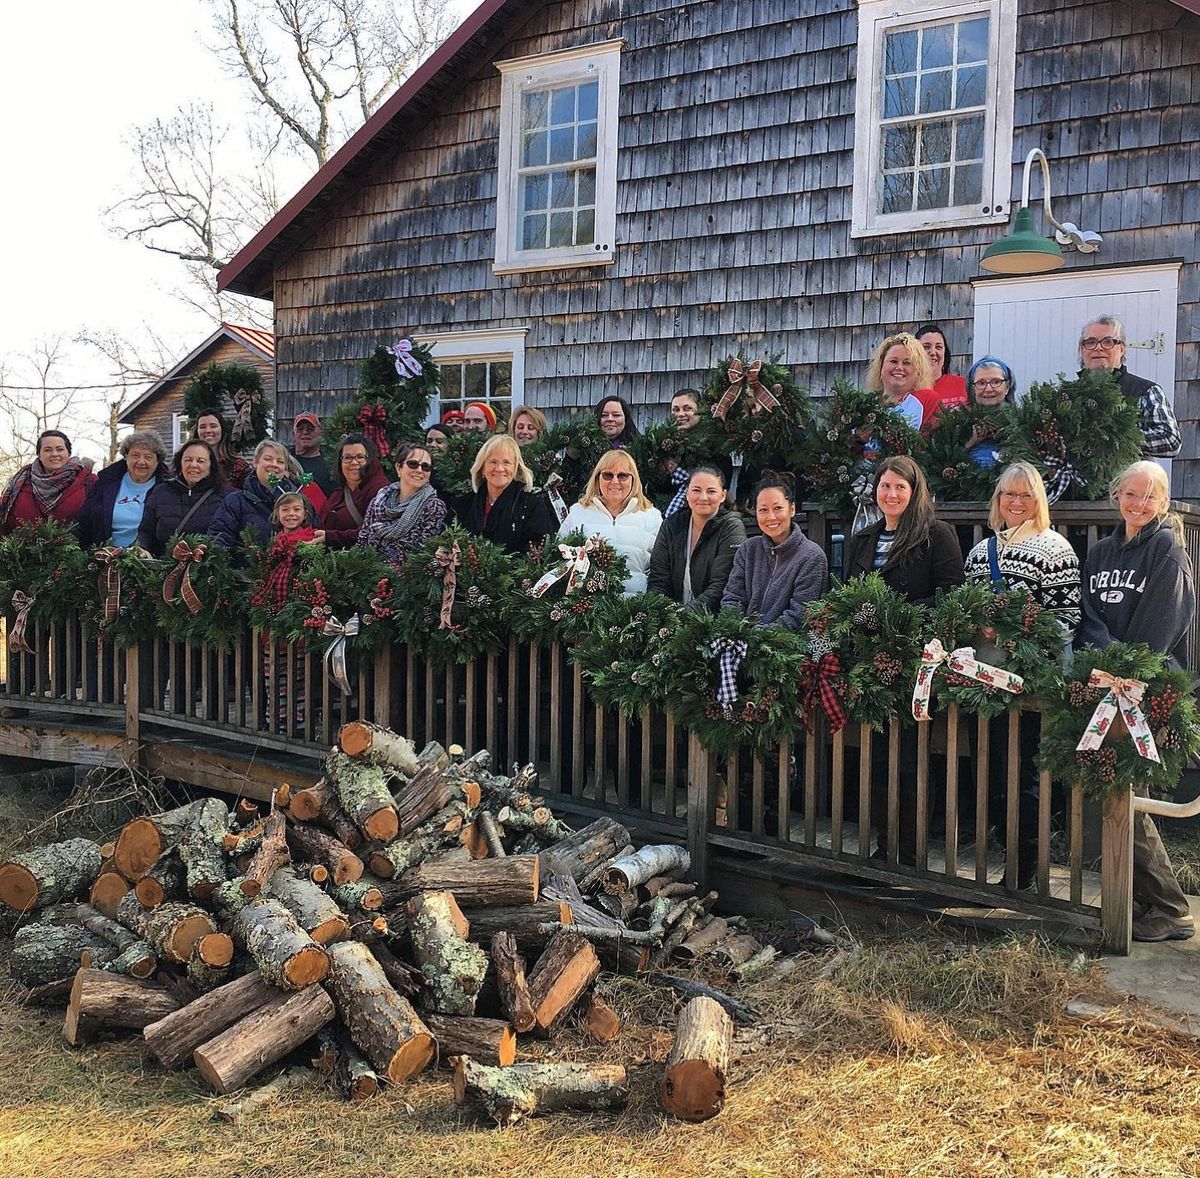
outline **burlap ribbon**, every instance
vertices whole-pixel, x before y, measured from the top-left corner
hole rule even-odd
[[[102,602],[102,612],[105,623],[111,625],[118,619],[120,610],[121,582],[120,570],[117,562],[123,551],[120,547],[106,546],[95,551],[94,558],[101,567],[97,582],[99,594]]]
[[[556,471],[550,474],[545,483],[545,490],[560,525],[564,522],[568,513],[568,509],[561,492],[564,481],[562,475]]]
[[[1089,724],[1076,747],[1077,751],[1093,751],[1100,748],[1119,709],[1139,755],[1156,763],[1161,763],[1154,738],[1140,704],[1148,684],[1140,680],[1116,677],[1100,669],[1092,669],[1089,678],[1089,686],[1108,689],[1097,705]]]
[[[585,581],[590,570],[590,555],[596,548],[595,538],[590,538],[581,546],[559,545],[559,552],[563,558],[563,562],[543,575],[528,591],[531,597],[541,597],[555,584],[566,576],[567,580],[564,595],[569,594]]]
[[[461,563],[460,547],[456,540],[450,549],[440,545],[434,555],[434,560],[442,571],[443,589],[440,613],[439,630],[455,629],[452,619],[452,612],[455,600],[457,581],[457,571]]]
[[[992,688],[1016,694],[1023,692],[1024,680],[1019,675],[977,660],[973,647],[963,647],[947,652],[940,640],[934,639],[926,643],[921,655],[921,663],[912,697],[912,713],[915,720],[922,721],[930,719],[929,698],[933,679],[939,667]]]
[[[364,436],[374,443],[381,459],[388,456],[390,448],[385,429],[388,419],[386,407],[382,404],[366,405],[356,414],[355,420],[362,428]]]
[[[348,676],[346,642],[347,638],[357,635],[361,626],[359,616],[355,614],[343,625],[337,618],[332,616],[327,619],[322,629],[323,636],[332,638],[332,642],[327,646],[323,658],[325,672],[345,695],[352,694],[352,689]]]
[[[232,396],[232,402],[235,409],[235,418],[231,430],[231,440],[234,444],[250,441],[254,435],[252,416],[253,407],[263,400],[260,392],[243,389],[239,389]]]
[[[401,339],[396,345],[384,348],[386,352],[394,357],[396,373],[406,379],[411,376],[421,376],[423,369],[421,364],[412,354],[412,342],[407,339]]]
[[[167,575],[163,583],[162,598],[165,604],[172,605],[178,593],[191,614],[195,616],[202,610],[202,604],[193,587],[190,574],[192,566],[201,562],[208,551],[207,545],[200,543],[193,548],[187,541],[179,541],[172,550],[172,558],[177,562]]]
[[[1073,484],[1086,491],[1087,482],[1074,466],[1065,458],[1050,457],[1043,460],[1046,476],[1046,490],[1048,503],[1054,503],[1070,490]]]
[[[716,696],[717,702],[729,713],[733,704],[737,698],[737,675],[740,665],[748,650],[747,640],[721,636],[709,642],[708,653],[719,660]]]
[[[836,678],[841,672],[840,660],[836,653],[829,652],[816,659],[806,658],[801,668],[806,678],[802,701],[806,726],[811,730],[817,703],[821,705],[829,721],[831,732],[836,733],[846,725],[847,719],[837,688]]]
[[[14,590],[12,597],[12,606],[16,613],[12,629],[9,636],[9,649],[30,654],[35,654],[35,649],[29,645],[26,634],[31,609],[36,600],[36,595],[31,595],[19,590]]]
[[[763,361],[756,360],[747,365],[737,357],[729,362],[727,377],[729,385],[712,412],[712,416],[718,420],[723,420],[738,400],[744,388],[749,392],[752,406],[755,401],[764,409],[771,410],[778,408],[779,402],[772,392],[765,387],[759,379]]]

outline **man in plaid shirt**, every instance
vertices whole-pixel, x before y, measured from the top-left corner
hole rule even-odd
[[[1179,455],[1181,447],[1181,436],[1177,421],[1165,393],[1159,385],[1131,373],[1125,368],[1126,332],[1121,320],[1111,315],[1102,315],[1088,322],[1082,329],[1080,340],[1080,362],[1083,370],[1112,370],[1125,396],[1137,407],[1139,423],[1145,439],[1142,448],[1142,456],[1150,458],[1172,458]]]

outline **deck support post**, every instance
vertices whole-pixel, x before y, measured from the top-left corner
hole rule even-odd
[[[1102,948],[1108,954],[1129,955],[1132,940],[1133,828],[1133,796],[1131,791],[1123,790],[1104,798],[1103,809],[1101,878],[1101,904]]]
[[[712,757],[694,733],[689,733],[687,764],[687,845],[691,861],[691,875],[702,887],[707,885],[709,827],[713,817]]]

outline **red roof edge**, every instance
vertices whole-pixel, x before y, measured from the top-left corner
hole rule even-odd
[[[508,4],[511,0],[483,0],[450,36],[311,178],[263,228],[218,272],[217,291],[231,290],[253,295],[255,290],[234,285],[260,256],[295,220],[300,214],[347,166],[359,153],[478,33],[494,15]]]
[[[275,355],[275,340],[271,330],[222,321],[221,327],[250,350],[257,354],[266,362],[273,362]]]

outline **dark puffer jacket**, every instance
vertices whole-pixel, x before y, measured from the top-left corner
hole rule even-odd
[[[182,478],[176,478],[157,484],[148,497],[138,535],[138,545],[158,557],[166,554],[168,541],[180,531],[184,518],[188,517],[184,533],[189,534],[206,534],[223,500],[225,488],[210,477],[190,488]]]
[[[100,471],[88,491],[84,505],[77,519],[79,541],[82,546],[88,547],[106,544],[112,536],[114,507],[124,477],[128,470],[126,461],[122,458]],[[160,481],[162,466],[161,462],[150,480],[151,487]]]
[[[486,486],[461,498],[456,505],[457,518],[465,529],[498,545],[511,555],[525,556],[531,543],[541,544],[545,536],[557,532],[558,523],[545,494],[540,489],[526,490],[524,484],[514,480],[492,505],[485,522]]]
[[[250,527],[258,544],[267,545],[272,535],[271,514],[275,500],[286,491],[295,491],[295,486],[290,481],[281,483],[274,489],[264,488],[254,473],[247,476],[243,489],[227,494],[214,515],[208,531],[218,545],[231,549],[240,548],[242,532]]]

